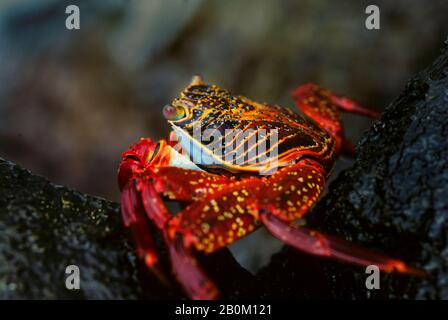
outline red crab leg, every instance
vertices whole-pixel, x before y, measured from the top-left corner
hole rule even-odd
[[[263,210],[260,219],[267,229],[276,237],[299,250],[315,255],[331,257],[350,263],[364,266],[371,265],[377,265],[382,271],[389,272],[395,271],[412,274],[421,274],[422,271],[406,266],[403,262],[380,255],[359,247],[349,242],[303,227],[291,225],[291,221],[304,215],[314,203],[324,187],[325,182],[324,177],[317,164],[313,165],[312,161],[306,160],[287,168],[279,170],[269,180],[274,187],[264,194],[264,198],[270,199],[268,204],[262,206]],[[286,196],[288,200],[283,200],[282,196]],[[286,195],[286,191],[290,191],[290,194]]]
[[[149,219],[153,221],[162,232],[166,232],[167,223],[172,217],[166,208],[161,196],[165,196],[172,200],[192,202],[204,198],[209,193],[216,191],[230,183],[234,179],[223,176],[216,175],[202,171],[172,167],[160,167],[149,170],[149,175],[150,179],[139,179],[138,188],[141,192],[143,206]]]
[[[156,149],[158,144],[153,142],[149,139],[143,139],[133,146],[123,154],[119,169],[118,176],[119,185],[121,190],[121,212],[124,225],[130,229],[136,245],[137,254],[161,281],[167,283],[166,279],[160,268],[157,254],[151,233],[149,231],[149,227],[148,222],[145,216],[145,211],[142,205],[141,195],[139,190],[142,183],[142,175],[145,170],[146,160]],[[152,218],[153,222],[158,226],[169,218],[168,212],[160,210]]]
[[[190,202],[202,198],[228,184],[234,179],[197,170],[186,169],[169,166],[172,159],[170,147],[163,141],[155,143],[148,139],[143,139],[124,153],[119,172],[119,183],[122,190],[122,213],[126,226],[131,228],[137,247],[138,254],[156,274],[160,273],[157,268],[157,257],[144,215],[145,211],[147,216],[162,232],[169,250],[174,270],[190,297],[197,299],[213,299],[217,297],[218,291],[212,281],[208,279],[196,261],[190,249],[191,241],[184,241],[189,235],[178,232],[176,224],[177,218],[170,220],[171,216],[162,200],[162,196],[177,200]]]
[[[210,193],[228,184],[233,179],[222,176],[215,175],[202,171],[192,170],[173,167],[161,167],[152,169],[153,175],[153,181],[152,183],[147,180],[143,180],[140,186],[144,208],[149,218],[158,223],[159,229],[164,233],[167,246],[169,249],[171,260],[174,272],[190,298],[202,300],[209,300],[216,299],[218,295],[218,290],[213,282],[208,278],[191,251],[191,240],[189,236],[190,231],[179,232],[178,222],[179,216],[174,217],[167,225],[167,219],[159,219],[159,217],[166,217],[168,213],[160,194],[175,200],[182,201],[189,201],[204,198]]]
[[[194,187],[198,186],[207,190],[213,182],[223,181],[227,178],[197,171],[170,167],[164,167],[156,169],[157,175],[154,182],[144,179],[139,180],[138,185],[141,192],[143,206],[149,219],[153,221],[163,234],[169,251],[173,268],[175,273],[188,295],[193,299],[208,300],[217,298],[218,290],[212,281],[208,279],[191,251],[188,241],[183,241],[185,235],[177,233],[176,218],[169,221],[170,215],[159,193],[167,195],[172,199],[181,200],[191,200],[195,192]],[[141,212],[129,210],[130,203],[138,206],[136,189],[128,191],[126,187],[122,192],[122,211],[124,215],[133,214],[138,214],[138,224],[126,224],[132,229],[140,259],[144,259],[148,266],[163,282],[168,283],[157,264],[157,256],[154,250],[148,227]],[[155,189],[161,189],[160,193]],[[198,197],[204,194],[198,193]]]
[[[346,97],[337,95],[312,83],[308,83],[300,86],[293,91],[292,95],[298,108],[306,115],[312,119],[334,137],[336,141],[336,151],[342,150],[350,155],[354,154],[354,149],[352,144],[344,139],[341,120],[339,114],[339,109],[347,112],[360,114],[375,119],[379,117],[378,113],[367,108],[363,107],[356,102]]]
[[[331,93],[331,99],[333,103],[334,103],[342,110],[349,113],[353,113],[368,117],[374,119],[378,119],[380,115],[379,114],[378,112],[362,106],[360,104],[353,100],[349,98]]]
[[[172,167],[161,167],[153,169],[155,190],[173,200],[186,201],[197,200],[206,196],[210,192],[212,192],[230,183],[234,178],[221,175],[217,175],[202,171]]]
[[[196,299],[215,299],[218,295],[218,291],[212,280],[208,278],[191,253],[191,247],[206,253],[210,253],[228,245],[251,232],[256,228],[255,219],[257,212],[256,206],[254,206],[256,189],[260,190],[262,183],[260,179],[255,178],[231,183],[217,191],[209,194],[200,201],[194,202],[177,215],[171,222],[172,240],[169,244],[173,268],[180,282],[190,297]]]
[[[143,205],[149,218],[154,221],[159,228],[164,233],[166,243],[169,250],[173,269],[177,277],[187,293],[193,299],[216,299],[218,295],[218,291],[215,285],[206,275],[196,260],[191,250],[191,241],[190,232],[187,230],[180,232],[178,223],[180,215],[175,217],[168,221],[169,214],[160,195],[164,195],[171,199],[181,201],[189,201],[205,198],[210,194],[229,184],[233,179],[225,176],[215,175],[202,171],[178,168],[176,167],[159,167],[150,169],[148,173],[151,177],[152,182],[148,179],[142,179],[138,186],[141,191]]]
[[[257,195],[261,191],[263,183],[261,179],[255,178],[250,178],[245,180],[233,182],[221,189],[209,194],[205,198],[200,201],[194,202],[182,211],[178,216],[178,228],[184,234],[188,235],[190,239],[185,239],[190,243],[196,247],[196,249],[207,253],[213,252],[232,243],[256,228],[255,221],[257,214]]]
[[[121,192],[121,211],[124,225],[130,229],[136,245],[137,256],[145,262],[145,263],[162,282],[167,283],[166,278],[159,264],[157,252],[156,252],[153,239],[149,231],[148,233],[149,228],[142,208],[138,198],[139,196],[133,182],[130,182],[124,186]]]
[[[328,116],[324,113],[334,107],[338,108],[346,112],[359,114],[376,120],[379,116],[379,113],[368,108],[362,106],[358,103],[350,98],[338,95],[313,83],[308,83],[300,86],[294,90],[292,94],[298,106],[298,108],[306,113],[306,109],[311,113],[321,113],[321,116]]]
[[[184,210],[172,219],[167,227],[166,234],[166,242],[169,249],[172,264],[174,272],[190,298],[202,300],[212,300],[218,298],[218,290],[215,284],[208,278],[191,251],[191,246],[192,242],[190,230],[180,230],[179,225],[180,218],[186,210]],[[155,189],[172,199],[179,200],[197,200],[201,198],[201,201],[195,202],[189,206],[191,208],[196,203],[208,203],[204,199],[210,194],[229,184],[232,179],[222,176],[215,175],[202,171],[193,170],[171,167],[163,167],[153,170],[156,176]],[[151,195],[143,193],[144,203],[155,203],[152,201],[145,201]],[[147,211],[152,209],[145,206]]]
[[[215,284],[207,276],[192,253],[190,248],[185,245],[182,235],[176,235],[173,240],[168,241],[168,245],[173,269],[176,275],[189,297],[196,300],[215,300],[218,296],[218,290]]]
[[[332,257],[342,261],[363,266],[375,265],[381,270],[385,272],[396,272],[418,275],[425,274],[421,270],[407,266],[406,264],[399,260],[393,259],[370,251],[343,240],[330,236],[321,233],[311,229],[303,227],[293,226],[277,217],[275,211],[261,215],[260,218],[263,223],[272,234],[286,243],[299,250],[318,256]]]

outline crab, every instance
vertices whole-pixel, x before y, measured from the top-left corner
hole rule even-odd
[[[150,224],[161,233],[168,250],[173,271],[188,296],[192,299],[215,299],[219,297],[219,289],[197,261],[196,252],[207,254],[220,250],[263,226],[275,237],[298,250],[317,256],[334,258],[344,262],[362,266],[375,265],[382,271],[419,275],[419,270],[400,261],[368,250],[349,242],[294,223],[305,216],[321,195],[337,158],[342,152],[353,154],[353,145],[345,139],[339,112],[344,111],[377,118],[377,114],[354,101],[311,83],[300,86],[291,93],[295,103],[304,116],[283,107],[257,102],[243,96],[236,96],[219,86],[206,84],[200,76],[194,76],[190,83],[172,103],[163,108],[163,113],[172,129],[168,140],[154,141],[148,138],[143,138],[123,153],[118,174],[118,180],[121,193],[121,212],[125,227],[129,228],[134,239],[137,254],[151,270],[160,276],[162,272]],[[183,209],[173,215],[165,205],[166,198],[183,204]],[[205,132],[210,131],[219,135],[195,134],[198,128]],[[266,147],[260,152],[250,153],[262,144]],[[275,148],[273,157],[265,156]],[[229,139],[229,130],[237,133]],[[267,139],[275,135],[276,140]],[[240,141],[237,145],[230,142]],[[194,157],[193,153],[202,155]]]

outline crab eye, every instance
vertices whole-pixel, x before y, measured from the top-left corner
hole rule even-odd
[[[166,119],[172,121],[174,121],[182,119],[186,115],[185,110],[184,108],[180,107],[175,107],[171,105],[167,105],[163,107],[163,114]]]

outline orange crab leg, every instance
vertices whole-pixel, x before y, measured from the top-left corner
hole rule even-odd
[[[214,175],[204,172],[173,167],[162,167],[153,169],[154,176],[150,175],[151,170],[147,171],[148,176],[138,180],[138,188],[141,193],[142,203],[148,217],[163,233],[170,255],[173,270],[188,295],[193,299],[215,299],[219,293],[213,282],[209,280],[194,256],[189,245],[188,233],[179,233],[177,222],[179,218],[175,215],[172,219],[160,195],[181,201],[188,201],[205,197],[207,193],[218,189],[220,185],[224,185],[229,182],[229,178]],[[149,230],[144,227],[135,231],[138,250],[142,250],[143,246],[138,237],[147,237]],[[153,265],[147,264],[152,270],[158,272]],[[126,204],[126,198],[122,198],[122,203]],[[129,195],[136,196],[135,192]],[[122,193],[123,197],[127,193]]]
[[[261,180],[257,178],[250,178],[242,181],[236,181],[217,191],[208,195],[200,201],[194,202],[182,211],[178,216],[178,227],[182,234],[188,235],[190,239],[186,239],[199,250],[206,253],[210,253],[228,245],[251,232],[255,229],[256,225],[258,195],[262,189],[263,184]]]
[[[180,282],[189,296],[195,299],[215,299],[219,293],[213,281],[208,278],[191,253],[191,247],[208,254],[224,247],[255,230],[257,209],[254,204],[256,189],[261,190],[262,183],[260,179],[253,178],[242,181],[233,182],[218,190],[209,193],[199,201],[193,202],[170,221],[171,241],[168,241],[173,268]]]
[[[307,83],[296,88],[292,94],[298,108],[306,115],[313,120],[320,126],[333,136],[336,141],[336,151],[339,152],[341,150],[350,155],[354,155],[354,148],[352,143],[344,139],[343,128],[339,114],[339,110],[355,113],[375,119],[379,117],[378,113],[362,106],[349,98],[337,95],[312,83]]]
[[[263,207],[259,218],[271,234],[297,249],[315,255],[335,258],[342,261],[363,266],[376,265],[383,271],[388,272],[397,271],[402,273],[421,274],[419,270],[406,266],[403,262],[383,256],[357,246],[351,243],[304,227],[292,225],[292,221],[304,215],[315,202],[323,189],[325,184],[324,176],[319,169],[319,165],[309,160],[302,161],[288,168],[282,169],[273,175],[270,180],[271,185],[283,186],[285,189],[274,188],[266,193],[264,197],[270,197],[271,202]],[[283,201],[282,197],[288,191],[292,192],[287,195],[289,200]],[[280,205],[285,201],[286,205]]]
[[[179,233],[179,225],[178,227],[179,215],[171,218],[169,214],[161,197],[163,195],[174,200],[190,202],[196,200],[205,198],[208,194],[212,193],[229,184],[232,179],[224,176],[215,175],[202,171],[192,170],[173,167],[162,167],[151,170],[154,175],[151,182],[145,179],[138,185],[141,192],[143,205],[148,216],[158,227],[163,233],[165,237],[165,241],[169,250],[173,270],[182,285],[189,296],[193,299],[216,299],[218,295],[218,291],[213,282],[209,279],[199,265],[191,250],[191,238],[189,239],[189,232]]]
[[[194,201],[204,197],[209,193],[217,190],[227,185],[236,178],[212,174],[205,171],[201,171],[168,166],[153,169],[154,177],[154,184],[156,191],[173,200],[186,201]]]
[[[313,83],[307,83],[302,85],[301,85],[293,91],[292,95],[295,100],[298,107],[301,110],[306,114],[310,113],[310,117],[314,119],[314,115],[319,114],[324,118],[331,117],[331,114],[326,114],[329,109],[335,110],[336,108],[346,112],[359,114],[376,120],[379,116],[377,112],[362,106],[357,102],[347,97],[338,95]]]

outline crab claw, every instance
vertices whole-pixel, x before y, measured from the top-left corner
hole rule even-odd
[[[153,142],[151,139],[147,138],[141,140],[126,151],[122,153],[122,159],[118,171],[118,182],[120,190],[123,190],[126,185],[135,177],[135,175],[145,167],[145,160],[154,158],[154,157],[158,152],[160,142]]]

